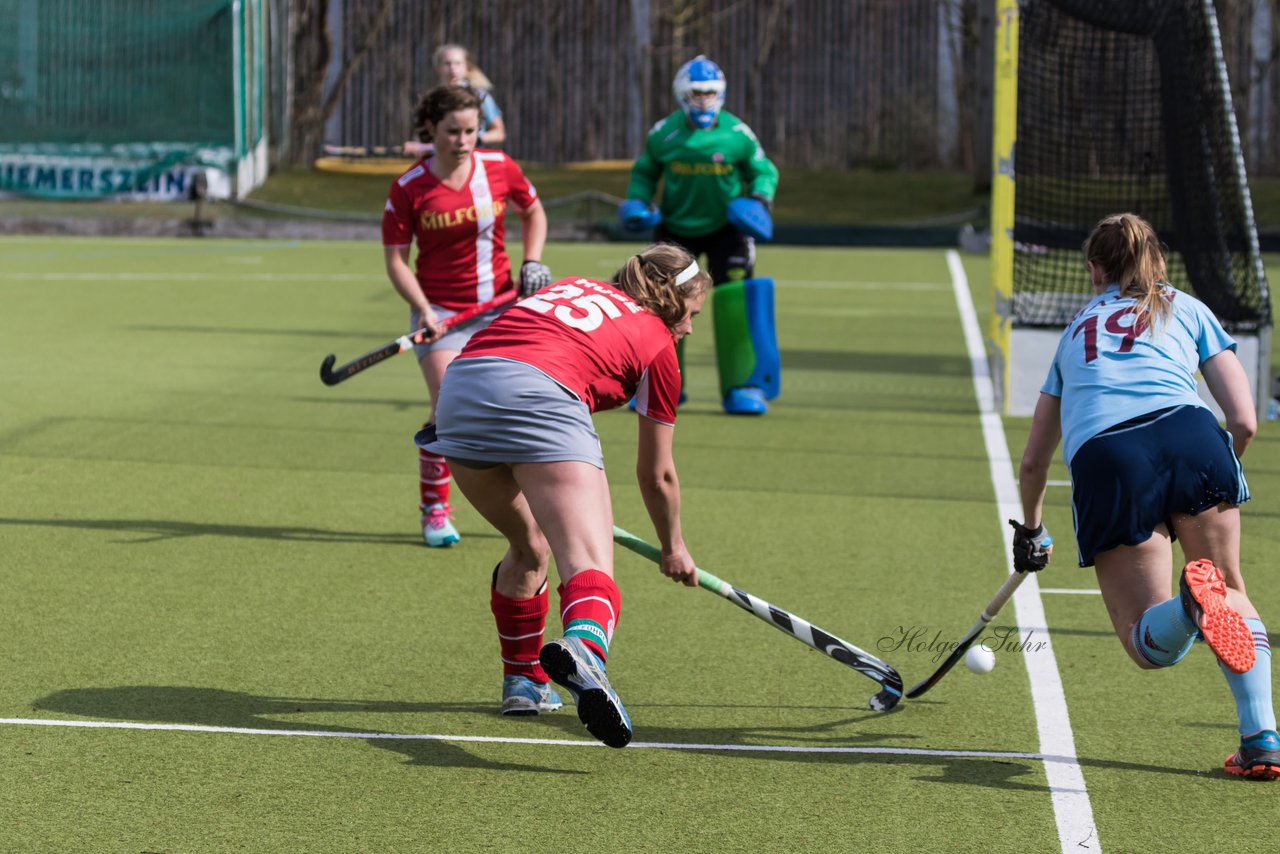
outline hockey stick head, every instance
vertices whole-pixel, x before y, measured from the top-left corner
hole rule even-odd
[[[948,656],[930,676],[922,680],[911,688],[906,694],[907,698],[915,699],[922,695],[940,681],[963,657],[978,635],[984,625],[978,627],[978,631],[971,630],[955,647]]]
[[[339,366],[337,371],[332,370],[337,357],[333,353],[326,356],[321,364],[320,375],[322,382],[328,386],[336,385],[371,367],[419,344],[434,340],[427,335],[431,330],[427,328],[421,328],[398,338],[377,349],[364,354],[352,361]],[[445,330],[455,327],[489,311],[505,306],[518,298],[518,291],[508,290],[491,299],[458,312],[438,323],[438,329]]]
[[[336,361],[336,355],[331,353],[326,356],[323,360],[320,369],[320,378],[325,385],[331,386],[335,385],[341,381],[342,377],[334,373],[332,369]]]
[[[811,625],[809,629],[813,636],[816,648],[838,661],[881,683],[883,689],[868,699],[868,706],[872,711],[883,712],[888,711],[895,707],[903,697],[903,682],[901,677],[893,667],[860,650],[850,649],[846,643],[828,635],[822,630]]]
[[[925,693],[944,677],[954,665],[960,661],[985,628],[995,617],[1030,573],[1022,572],[1012,572],[1005,580],[990,602],[985,607],[977,620],[957,643],[949,655],[930,676],[922,680],[907,691],[906,697],[913,700]]]
[[[898,704],[902,697],[901,684],[896,691],[887,686],[879,692],[872,696],[868,703],[870,709],[874,711],[883,712],[891,710]]]

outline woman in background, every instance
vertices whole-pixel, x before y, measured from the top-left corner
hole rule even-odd
[[[502,112],[492,95],[493,84],[481,69],[477,67],[470,53],[460,45],[450,43],[439,46],[433,53],[432,63],[437,72],[439,85],[457,85],[471,87],[480,97],[480,111],[479,144],[484,147],[500,147],[506,140],[505,124]],[[432,144],[429,140],[407,140],[402,147],[406,154],[418,158],[430,153]]]
[[[443,372],[473,334],[493,320],[502,309],[490,311],[439,335],[436,325],[446,317],[517,288],[504,242],[504,213],[510,204],[521,220],[523,258],[519,286],[529,293],[551,282],[550,270],[540,261],[547,234],[547,219],[535,190],[514,160],[502,152],[476,148],[481,100],[473,89],[448,84],[430,90],[418,105],[414,119],[434,143],[434,154],[417,162],[391,184],[382,222],[385,266],[392,285],[411,309],[410,329],[431,328],[436,336],[414,348],[432,401],[436,401]],[[419,450],[419,489],[423,538],[429,547],[450,546],[461,538],[450,520],[450,469],[442,457]],[[410,266],[410,252],[415,241],[418,249],[416,263]]]

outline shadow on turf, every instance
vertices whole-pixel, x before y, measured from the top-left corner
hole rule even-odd
[[[722,743],[749,745],[762,743],[795,742],[800,746],[827,747],[864,747],[886,751],[864,753],[742,752],[753,759],[821,765],[853,766],[867,764],[910,766],[941,770],[937,773],[913,778],[921,782],[968,785],[1008,790],[1048,792],[1048,785],[1017,779],[1029,774],[1036,775],[1035,762],[1074,762],[1082,767],[1200,777],[1206,773],[1202,770],[1150,765],[1116,760],[1047,756],[1040,758],[890,754],[892,748],[910,749],[910,741],[924,737],[916,734],[884,732],[850,734],[840,729],[883,717],[884,713],[866,713],[825,723],[800,727],[752,727],[705,730],[637,726],[636,741],[683,744]],[[906,707],[923,701],[906,701],[889,715],[902,713]],[[722,759],[726,756],[725,750],[709,749],[706,753]],[[704,752],[694,748],[684,748],[690,752]]]
[[[915,374],[931,377],[953,376],[958,377],[970,377],[972,371],[969,359],[965,356],[953,355],[866,351],[818,350],[782,348],[780,355],[782,363],[790,370],[824,370],[837,372]]]
[[[470,714],[497,718],[495,703],[445,703],[269,697],[212,688],[165,686],[123,686],[119,687],[70,689],[51,694],[33,703],[34,711],[50,711],[93,719],[290,732],[373,734],[374,730],[308,723],[292,716],[320,713]],[[726,759],[740,753],[717,748],[700,749],[696,745],[725,744],[745,746],[782,741],[810,747],[858,747],[891,749],[886,740],[898,746],[922,736],[882,731],[850,734],[846,728],[884,715],[865,713],[816,724],[793,726],[688,728],[637,725],[636,741],[691,746],[680,750]],[[1033,763],[1042,759],[871,753],[794,753],[754,751],[740,750],[741,757],[818,765],[888,764],[936,769],[941,773],[915,778],[923,782],[970,785],[999,789],[1045,792],[1047,785],[1018,779],[1036,773]],[[379,738],[366,739],[371,746],[401,754],[409,765],[585,775],[586,771],[490,760],[469,753],[461,744],[444,740]],[[576,739],[586,735],[570,704],[561,712],[527,720],[526,738],[546,738],[548,727]],[[1083,767],[1201,777],[1204,771],[1110,760],[1077,759]],[[1051,755],[1042,761],[1072,761]]]
[[[340,338],[367,340],[376,344],[380,336],[383,342],[394,338],[398,333],[388,335],[386,330],[378,332],[324,329],[294,329],[196,325],[135,325],[126,328],[132,331],[143,332],[180,333],[184,335],[193,333],[246,335],[277,339],[283,336],[292,337],[321,338],[325,339]]]
[[[32,704],[35,711],[47,710],[100,720],[113,719],[138,723],[173,724],[298,732],[372,734],[375,730],[315,724],[300,720],[278,720],[283,716],[344,712],[429,714],[446,713],[496,714],[496,703],[418,703],[412,702],[265,697],[213,688],[165,686],[123,686],[119,687],[70,689],[53,693]],[[459,744],[442,740],[378,738],[367,738],[369,745],[403,755],[410,765],[569,774],[581,774],[585,771],[490,760],[471,754]],[[546,737],[540,731],[527,737]]]
[[[113,519],[29,519],[0,517],[0,526],[39,526],[137,533],[145,536],[123,541],[130,544],[147,543],[190,537],[206,536],[308,542],[411,545],[416,548],[423,548],[421,536],[412,533],[392,534],[351,531],[340,531],[306,527],[238,525],[194,522],[177,520]],[[499,535],[490,531],[467,531],[463,533],[469,538],[500,539]]]
[[[424,407],[422,399],[370,398],[342,398],[331,396],[295,396],[288,399],[293,403],[333,405],[348,405],[385,407],[399,412],[420,410]]]

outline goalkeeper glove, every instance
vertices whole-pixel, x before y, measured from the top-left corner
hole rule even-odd
[[[539,261],[525,260],[520,271],[520,293],[522,297],[528,296],[552,283],[552,276],[548,267]]]
[[[1018,573],[1036,572],[1042,569],[1048,564],[1054,541],[1041,523],[1034,531],[1013,520],[1008,521],[1014,529],[1012,549],[1014,568]]]
[[[748,236],[761,241],[769,241],[773,234],[773,224],[767,201],[761,197],[738,197],[729,202],[726,211],[726,217],[731,225]]]
[[[661,222],[661,213],[650,204],[638,199],[628,199],[620,204],[618,211],[620,220],[624,228],[631,231],[641,231],[655,227]]]

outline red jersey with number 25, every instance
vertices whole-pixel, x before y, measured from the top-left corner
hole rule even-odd
[[[674,425],[681,383],[674,338],[660,318],[642,308],[617,287],[591,279],[564,279],[520,301],[471,338],[459,357],[499,357],[532,365],[570,389],[594,412],[615,408],[635,396],[637,413],[664,424]]]
[[[502,151],[474,150],[471,159],[471,174],[460,190],[451,190],[429,171],[426,160],[420,161],[392,183],[381,222],[384,247],[409,246],[417,239],[416,278],[429,301],[452,310],[467,308],[513,288],[509,259],[505,251],[503,216],[509,200],[522,209],[530,207],[538,195],[516,163]]]

